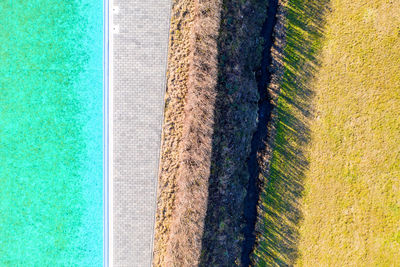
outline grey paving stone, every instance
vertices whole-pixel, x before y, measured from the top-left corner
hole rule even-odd
[[[113,194],[114,212],[113,219],[114,223],[113,230],[114,249],[113,262],[114,266],[134,266],[143,267],[151,265],[153,244],[157,181],[164,101],[166,66],[171,5],[171,0],[115,0],[114,5],[118,6],[120,11],[114,18],[114,24],[119,24],[119,34],[114,34],[114,51],[113,55],[114,65],[113,90],[114,104],[113,108],[114,138]]]

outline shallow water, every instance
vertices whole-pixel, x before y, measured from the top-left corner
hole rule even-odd
[[[102,178],[102,104],[103,90],[102,48],[103,24],[102,1],[92,0],[73,1],[53,0],[0,0],[0,224],[0,266],[101,266],[103,241]]]

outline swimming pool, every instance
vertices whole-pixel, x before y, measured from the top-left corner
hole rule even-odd
[[[95,0],[6,0],[0,2],[0,207],[0,266],[102,266],[103,262],[103,93],[103,2]]]

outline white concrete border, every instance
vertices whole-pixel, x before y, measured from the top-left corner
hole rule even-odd
[[[110,118],[109,127],[109,186],[108,191],[109,189],[109,212],[108,216],[109,224],[109,242],[108,246],[109,250],[109,261],[108,266],[113,267],[113,243],[113,213],[113,179],[113,164],[114,160],[113,155],[114,155],[113,150],[113,114],[113,94],[113,56],[109,56],[109,82],[108,80],[109,88],[109,109],[108,113]],[[109,45],[109,55],[113,55],[113,34],[108,31]],[[108,16],[109,20],[109,25],[114,25],[113,20],[113,12],[109,12]],[[109,2],[108,10],[112,10],[114,4],[114,0],[105,0]]]
[[[112,130],[113,128],[112,112],[113,104],[112,67],[112,58],[110,54],[112,55],[112,34],[110,34],[110,25],[112,25],[112,13],[108,12],[111,10],[113,0],[103,0],[103,155],[103,234],[103,266],[108,267],[113,265],[113,252],[112,233],[113,225],[112,221],[113,217],[112,207],[113,193],[112,173],[113,169],[113,142],[112,144],[113,136]]]

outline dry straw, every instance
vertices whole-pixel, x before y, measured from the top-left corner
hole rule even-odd
[[[221,0],[195,0],[195,13],[190,40],[191,52],[189,65],[188,90],[185,107],[185,122],[183,128],[182,142],[180,148],[180,163],[177,181],[176,203],[171,224],[169,241],[165,263],[169,266],[194,266],[198,265],[201,252],[201,242],[207,206],[212,147],[212,140],[214,121],[214,112],[218,71],[218,50],[217,41],[220,23]]]

